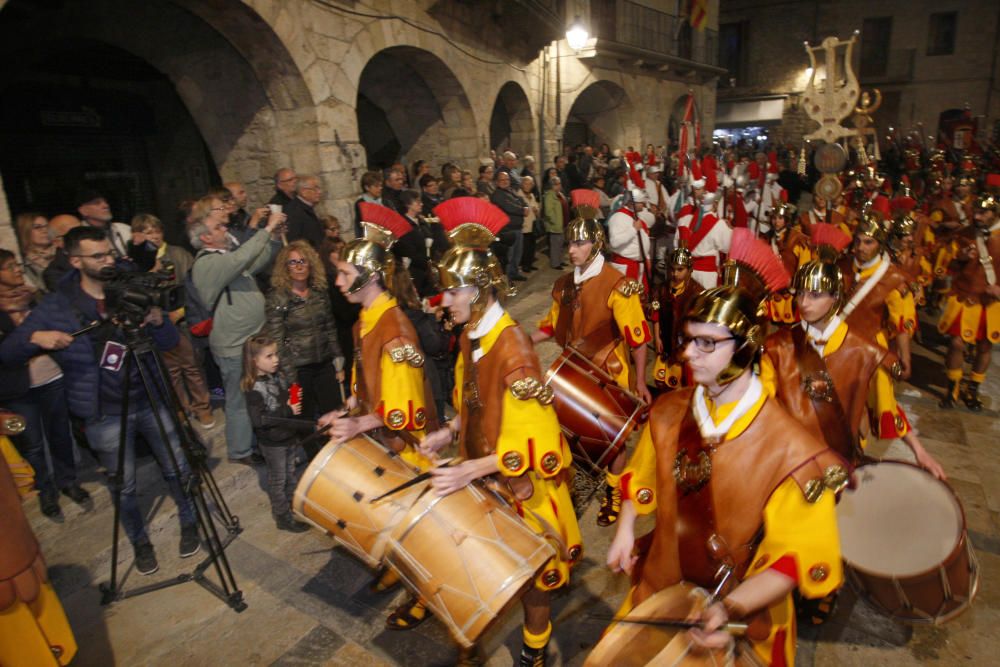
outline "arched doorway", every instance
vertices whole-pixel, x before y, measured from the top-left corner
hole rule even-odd
[[[271,175],[280,165],[313,170],[319,166],[315,124],[306,122],[314,106],[302,78],[274,30],[241,0],[218,0],[208,3],[191,0],[89,0],[85,3],[10,0],[0,12],[0,88],[8,101],[14,95],[32,104],[35,112],[5,113],[6,148],[12,145],[11,135],[21,133],[59,137],[65,150],[51,153],[42,161],[28,154],[29,173],[10,175],[13,168],[24,170],[25,161],[2,155],[4,183],[13,210],[25,203],[48,210],[65,209],[75,187],[88,184],[109,191],[116,219],[125,220],[134,210],[150,210],[169,220],[179,200],[198,196],[220,176],[245,181],[253,203],[264,199],[272,188]]]
[[[461,84],[445,63],[433,53],[413,47],[391,47],[376,54],[369,60],[361,74],[358,92],[357,115],[360,140],[366,151],[369,168],[384,168],[397,161],[407,163],[420,159],[439,166],[449,160],[471,167],[477,158],[477,137],[475,119],[467,96]]]
[[[566,120],[563,141],[564,145],[608,143],[612,148],[624,148],[629,145],[636,146],[640,139],[631,101],[623,88],[617,84],[609,81],[598,81],[591,84],[581,92],[573,103]]]
[[[509,149],[521,155],[530,151],[535,138],[534,125],[529,101],[522,87],[511,80],[500,89],[492,111],[490,125],[490,147],[498,152]]]
[[[680,130],[683,123],[689,98],[689,94],[684,94],[678,98],[672,106],[667,125],[667,133],[671,146],[678,145],[680,137]],[[695,125],[700,124],[700,110],[696,98],[693,103],[691,120],[693,129]],[[689,147],[694,145],[695,139],[695,135],[691,133],[689,141]]]

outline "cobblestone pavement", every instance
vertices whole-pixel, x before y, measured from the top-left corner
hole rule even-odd
[[[376,595],[367,591],[372,572],[316,531],[296,536],[275,530],[263,487],[264,471],[226,463],[222,424],[211,431],[213,471],[226,500],[245,528],[226,551],[249,608],[238,614],[192,582],[101,607],[97,584],[109,578],[112,505],[95,467],[84,472],[83,483],[95,496],[95,507],[89,513],[63,501],[64,522],[55,523],[42,516],[33,500],[26,506],[81,647],[75,664],[82,667],[120,665],[367,665],[447,665],[457,654],[442,625],[432,619],[409,633],[385,631],[384,618],[405,594]],[[997,632],[1000,608],[1000,459],[995,452],[1000,432],[996,399],[987,398],[988,408],[978,415],[962,409],[943,411],[936,406],[944,383],[940,364],[942,345],[933,328],[924,326],[924,345],[915,347],[914,382],[900,388],[901,400],[932,453],[942,462],[964,504],[969,533],[982,569],[979,595],[971,610],[945,626],[904,626],[877,615],[848,591],[841,596],[835,617],[823,627],[801,629],[798,665],[997,665],[1000,643]],[[595,526],[596,502],[581,519],[586,556],[574,573],[572,586],[554,598],[553,664],[580,665],[605,623],[592,617],[614,613],[628,586],[623,577],[612,575],[602,564],[613,532]],[[140,497],[150,519],[150,533],[160,561],[160,571],[148,579],[167,582],[194,566],[176,557],[179,530],[173,506],[155,465],[146,459],[139,472]],[[546,269],[533,273],[510,309],[531,330],[546,308],[556,272]],[[489,665],[509,665],[520,644],[520,610],[514,610],[483,641]],[[119,566],[127,590],[150,582],[132,570],[132,551],[123,539]],[[906,458],[909,451],[900,442],[879,442],[872,445],[874,454]],[[982,393],[989,397],[1000,396],[1000,375],[995,368]],[[538,349],[544,366],[552,362],[558,350],[547,343]]]

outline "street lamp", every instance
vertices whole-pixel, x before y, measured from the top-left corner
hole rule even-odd
[[[581,20],[579,16],[576,16],[573,22],[566,32],[566,40],[571,49],[575,51],[579,51],[586,47],[588,41],[590,36],[588,31]]]

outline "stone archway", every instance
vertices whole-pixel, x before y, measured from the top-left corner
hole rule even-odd
[[[490,147],[498,152],[509,149],[520,155],[530,152],[535,139],[535,126],[528,97],[521,86],[515,82],[509,81],[502,86],[494,104],[490,122]]]
[[[575,99],[566,118],[563,140],[565,145],[574,145],[578,143],[598,144],[607,143],[613,148],[624,148],[629,145],[637,146],[639,139],[639,128],[632,103],[624,89],[615,82],[604,80],[599,80],[587,86]]]
[[[272,173],[280,166],[292,166],[299,170],[318,170],[320,166],[314,104],[303,77],[277,34],[248,4],[238,0],[143,0],[94,0],[43,4],[25,0],[10,0],[0,12],[0,55],[16,54],[57,66],[66,65],[66,44],[84,49],[88,43],[127,55],[121,61],[132,59],[168,83],[203,142],[199,157],[210,156],[209,168],[226,179],[244,180],[254,203],[270,197]],[[161,215],[175,205],[178,197],[188,198],[202,193],[205,180],[213,180],[213,174],[198,174],[189,150],[152,177],[160,194]],[[156,111],[158,93],[141,80],[117,80],[101,71],[85,72],[69,72],[70,85],[87,85],[97,93],[125,93],[138,96]],[[0,88],[24,82],[23,73],[12,67],[0,72]],[[162,119],[160,150],[171,152],[170,120]]]
[[[385,49],[375,54],[367,63],[362,71],[358,87],[357,118],[360,140],[366,151],[370,168],[383,168],[396,161],[407,163],[419,159],[439,165],[449,161],[471,166],[477,159],[477,135],[475,119],[470,102],[463,87],[446,63],[431,52],[411,46],[399,46]]]

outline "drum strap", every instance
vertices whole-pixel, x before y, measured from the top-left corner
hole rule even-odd
[[[860,449],[857,435],[853,433],[835,386],[827,368],[825,361],[815,347],[808,342],[806,331],[797,325],[791,332],[798,369],[805,392],[810,398],[825,440],[832,449],[849,461],[859,461]]]

